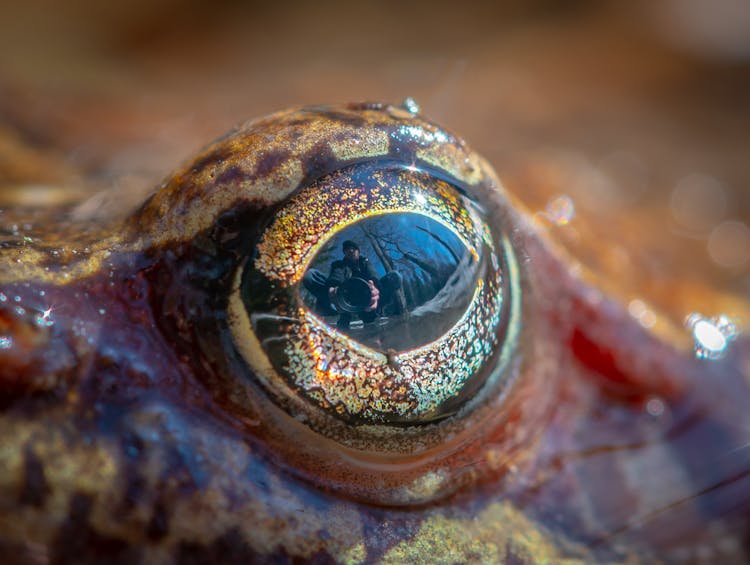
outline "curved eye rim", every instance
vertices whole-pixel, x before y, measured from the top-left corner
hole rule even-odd
[[[346,445],[355,446],[370,445],[369,437],[398,436],[398,431],[387,430],[391,425],[380,425],[376,422],[357,422],[357,434],[342,428],[341,422],[332,423],[330,414],[324,413],[300,400],[297,386],[288,384],[278,373],[254,331],[245,305],[240,297],[241,289],[245,286],[244,277],[250,263],[258,261],[257,255],[253,255],[238,272],[229,306],[229,320],[235,346],[257,379],[261,381],[266,391],[283,404],[290,413],[309,419],[309,424],[326,435],[339,437]],[[482,358],[482,363],[495,363],[494,369],[490,372],[488,367],[482,370],[487,374],[487,384],[484,379],[467,389],[462,404],[475,405],[474,393],[481,389],[494,388],[502,375],[509,358],[516,346],[517,328],[520,323],[520,287],[518,283],[518,270],[512,246],[502,230],[483,224],[480,240],[496,241],[493,245],[493,262],[497,263],[499,255],[503,277],[498,296],[503,297],[497,304],[500,326],[493,326],[502,332],[495,347],[499,350]],[[461,405],[452,404],[450,419],[465,412]],[[406,173],[413,173],[416,169],[412,167],[398,167]],[[314,254],[310,255],[301,271],[303,272]],[[421,171],[430,178],[435,180],[430,171]],[[464,206],[468,206],[467,196],[462,196]],[[383,450],[392,449],[392,446],[378,449]],[[288,276],[294,276],[294,268]],[[353,422],[345,422],[344,427]]]

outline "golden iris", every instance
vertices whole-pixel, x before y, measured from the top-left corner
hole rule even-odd
[[[264,387],[279,404],[295,416],[305,419],[305,410],[320,410],[352,424],[402,425],[435,421],[456,414],[489,380],[500,380],[513,341],[509,326],[513,308],[516,267],[512,249],[499,228],[491,226],[481,205],[467,192],[429,172],[395,163],[369,162],[339,170],[299,190],[280,207],[271,220],[238,279],[236,296],[230,301],[230,318],[236,346]]]

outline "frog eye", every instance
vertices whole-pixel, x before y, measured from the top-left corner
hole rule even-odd
[[[492,171],[464,142],[404,108],[374,104],[292,110],[249,123],[209,147],[184,171],[176,175],[144,205],[130,226],[156,253],[149,277],[153,280],[161,327],[212,399],[212,404],[282,465],[305,477],[360,498],[383,502],[383,480],[400,489],[443,452],[465,453],[459,448],[479,441],[477,431],[513,426],[520,410],[536,413],[538,402],[520,403],[513,399],[530,397],[535,381],[517,378],[524,369],[521,350],[536,342],[521,338],[522,289],[529,284],[516,258],[519,227]],[[461,484],[447,476],[432,492],[394,490],[393,503],[423,500]],[[384,474],[378,465],[392,465],[396,459],[410,459],[409,467]],[[524,439],[526,431],[510,436],[514,443]],[[504,411],[506,400],[518,408]]]
[[[350,425],[404,426],[439,421],[473,405],[483,388],[497,389],[507,377],[505,369],[514,344],[512,318],[516,269],[512,248],[480,203],[468,191],[422,168],[378,160],[342,168],[302,188],[277,209],[238,275],[229,306],[229,320],[235,345],[266,391],[288,412],[324,430],[326,415]]]
[[[268,392],[286,409],[295,414],[321,410],[349,424],[416,424],[443,419],[459,411],[486,383],[503,379],[504,354],[509,354],[508,327],[512,250],[492,229],[481,205],[455,186],[421,169],[378,161],[341,169],[301,189],[276,212],[239,275],[229,309],[235,345]]]

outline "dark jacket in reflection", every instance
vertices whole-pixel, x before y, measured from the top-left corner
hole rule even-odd
[[[375,271],[370,262],[366,257],[361,256],[355,261],[345,259],[334,261],[331,265],[330,273],[328,277],[328,287],[338,287],[349,279],[354,277],[361,278],[365,280],[372,281],[379,290],[382,290],[379,279]]]

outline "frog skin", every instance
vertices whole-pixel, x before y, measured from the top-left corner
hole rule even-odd
[[[75,219],[70,208],[4,207],[0,263],[0,548],[4,561],[25,563],[70,562],[238,563],[242,562],[439,563],[745,563],[749,556],[750,462],[746,446],[750,420],[746,346],[739,339],[721,361],[700,360],[663,330],[656,334],[639,325],[616,299],[607,296],[504,190],[490,167],[461,140],[404,108],[376,103],[290,110],[247,123],[211,145],[165,182],[135,211],[107,221]],[[276,209],[299,188],[352,164],[385,158],[409,166],[420,166],[481,194],[494,220],[504,228],[519,260],[519,336],[505,387],[485,393],[474,409],[428,426],[400,429],[401,452],[345,446],[289,416],[264,391],[230,338],[227,305],[240,264]],[[650,401],[662,407],[658,414],[645,410]]]

